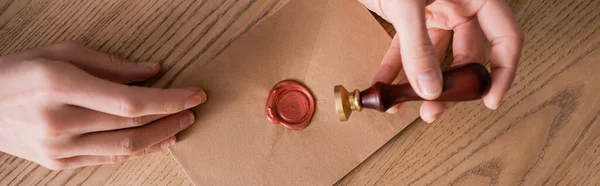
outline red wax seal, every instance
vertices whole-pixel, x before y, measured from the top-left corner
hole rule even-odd
[[[266,116],[269,121],[275,124],[281,124],[292,130],[299,130],[305,128],[309,123],[314,113],[315,107],[315,101],[313,96],[306,86],[305,86],[299,82],[292,80],[285,80],[278,83],[271,89],[266,106]]]

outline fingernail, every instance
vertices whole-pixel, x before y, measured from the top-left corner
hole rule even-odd
[[[501,103],[502,102],[498,102],[490,103],[486,101],[488,100],[484,101],[484,105],[490,109],[493,110],[497,110]]]
[[[194,123],[194,114],[190,111],[185,111],[180,117],[179,119],[180,123],[180,128],[183,129],[187,128],[189,126],[193,123]]]
[[[424,121],[430,124],[434,122],[440,115],[442,113],[437,113],[439,114],[435,114],[431,119],[426,119],[426,117],[421,117],[423,120]]]
[[[441,82],[441,72],[437,70],[432,69],[418,74],[417,79],[419,88],[423,94],[427,95],[428,96],[435,96],[441,93],[442,87]]]
[[[197,89],[195,93],[186,101],[186,108],[189,108],[194,107],[205,102],[207,97],[206,93],[200,89]]]
[[[171,138],[171,139],[161,142],[160,147],[164,149],[165,148],[171,147],[172,146],[176,143],[176,139],[175,138]]]
[[[386,111],[386,112],[390,114],[395,114],[398,110],[399,109],[395,106],[390,108]]]
[[[499,106],[499,103],[496,103],[498,104],[494,104],[487,107],[491,109],[493,110],[497,110]]]
[[[433,123],[435,120],[435,118],[433,118],[430,120],[426,119],[423,117],[421,117],[422,120],[429,124]]]
[[[153,71],[160,67],[160,63],[158,62],[146,62],[142,64],[146,67],[144,68],[146,68],[150,71]]]

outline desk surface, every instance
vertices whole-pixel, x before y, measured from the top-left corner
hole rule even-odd
[[[523,54],[514,84],[500,108],[495,111],[486,110],[480,102],[461,103],[449,110],[432,124],[417,120],[339,182],[339,184],[366,185],[378,184],[395,185],[415,184],[419,185],[442,184],[493,184],[510,185],[569,184],[588,185],[600,182],[600,119],[599,76],[600,64],[600,1],[592,0],[563,1],[559,0],[511,0],[511,5],[526,36]],[[187,0],[181,1],[155,0],[143,1],[116,1],[104,0],[92,1],[0,0],[0,54],[4,55],[15,51],[70,39],[99,50],[136,60],[149,60],[170,63],[190,59],[209,60],[246,30],[276,10],[287,1],[278,0],[252,1]],[[105,165],[65,171],[51,171],[35,164],[0,152],[0,185],[29,185],[38,184],[61,185],[192,185],[183,172],[168,153],[166,152],[115,165]],[[200,22],[189,22],[191,16],[198,16],[198,11],[211,14]],[[246,13],[248,9],[262,9],[259,14]],[[389,32],[394,32],[386,23],[382,22]]]

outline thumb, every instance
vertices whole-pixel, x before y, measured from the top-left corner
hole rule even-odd
[[[420,1],[383,1],[383,11],[394,26],[397,32],[400,41],[402,61],[402,65],[408,79],[415,92],[423,98],[431,100],[436,98],[441,94],[442,88],[442,76],[440,67],[434,47],[427,32],[425,21],[425,1]]]
[[[119,57],[97,51],[73,42],[63,42],[42,48],[42,55],[43,55],[54,60],[65,61],[69,62],[94,76],[117,83],[131,83],[145,80],[157,74],[160,70],[160,64],[147,62],[141,63],[137,63],[123,59]]]

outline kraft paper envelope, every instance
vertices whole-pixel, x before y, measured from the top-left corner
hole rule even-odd
[[[177,145],[171,148],[171,152],[191,180],[197,185],[330,185],[335,183],[419,116],[416,103],[405,104],[396,115],[367,110],[353,113],[348,122],[339,122],[334,108],[333,89],[336,84],[341,84],[348,88],[362,90],[369,87],[391,39],[365,8],[355,0],[297,0],[289,3],[272,16],[237,40],[215,59],[205,64],[193,64],[174,82],[173,87],[200,86],[208,92],[208,102],[194,109],[197,122],[181,134]],[[316,99],[316,110],[310,125],[302,131],[292,131],[280,125],[271,124],[266,118],[265,109],[268,93],[278,81],[292,79],[300,81],[310,88]]]

